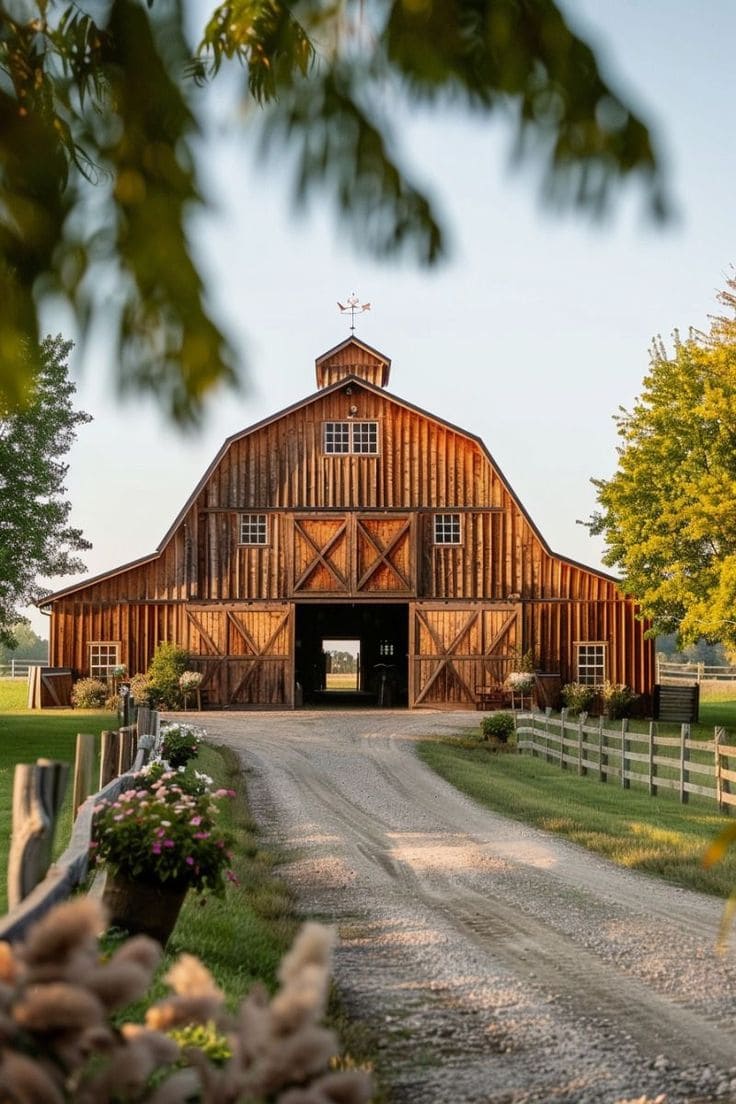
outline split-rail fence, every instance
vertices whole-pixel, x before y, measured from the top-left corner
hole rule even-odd
[[[62,803],[69,773],[69,765],[44,759],[32,764],[18,764],[15,769],[13,795],[13,823],[8,860],[8,914],[0,918],[0,941],[16,941],[55,904],[69,896],[87,877],[95,807],[101,800],[113,800],[133,783],[133,775],[145,765],[160,740],[160,720],[158,712],[139,706],[135,724],[101,734],[98,791],[90,795],[97,756],[97,739],[91,734],[78,734],[73,777],[73,807],[76,813],[68,846],[54,863],[50,863],[54,828]]]
[[[671,790],[678,794],[681,802],[687,803],[691,794],[715,801],[722,812],[729,813],[736,805],[736,744],[728,742],[736,739],[720,727],[715,727],[713,740],[693,739],[690,724],[681,724],[679,735],[660,735],[656,722],[650,722],[647,733],[631,730],[628,720],[610,721],[603,718],[590,718],[584,713],[573,717],[565,710],[555,716],[548,710],[543,713],[529,712],[516,714],[517,747],[520,752],[538,756],[559,767],[627,788],[636,785],[645,787],[653,797],[663,790]]]

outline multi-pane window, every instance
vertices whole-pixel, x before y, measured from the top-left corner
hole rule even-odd
[[[372,454],[376,454],[378,450],[378,427],[377,422],[361,422],[352,424],[353,453]]]
[[[268,537],[267,514],[262,514],[247,513],[240,515],[240,530],[239,543],[246,545],[266,545]]]
[[[350,432],[351,424],[348,422],[325,422],[324,429],[324,445],[326,453],[350,453]]]
[[[605,681],[605,675],[606,647],[605,643],[595,642],[581,642],[576,645],[577,672],[576,678],[579,683],[594,686],[602,686]]]
[[[324,453],[339,454],[378,454],[378,422],[372,421],[346,422],[324,422]]]
[[[434,515],[434,544],[461,544],[461,522],[459,514],[445,513]]]
[[[379,644],[379,654],[383,657],[393,657],[395,653],[395,646],[393,642],[386,640],[382,640]]]
[[[89,644],[90,654],[90,662],[89,667],[90,677],[104,680],[112,673],[112,669],[119,665],[120,644],[116,642],[93,642]]]

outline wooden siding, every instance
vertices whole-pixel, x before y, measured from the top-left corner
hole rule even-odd
[[[635,608],[608,576],[552,555],[478,440],[352,378],[349,396],[338,386],[233,439],[188,505],[158,555],[52,598],[51,663],[87,672],[89,641],[122,640],[122,660],[132,673],[146,668],[157,642],[172,639],[193,650],[219,700],[238,704],[250,695],[267,704],[289,703],[293,696],[293,647],[284,652],[292,627],[294,601],[371,602],[404,600],[414,605],[409,620],[411,701],[466,703],[490,675],[485,646],[491,632],[486,620],[510,607],[519,610],[512,654],[531,649],[542,668],[559,672],[564,683],[574,677],[575,643],[583,641],[606,642],[607,677],[647,693],[653,681],[654,643],[645,639]],[[379,422],[378,455],[332,455],[323,453],[323,422],[349,419],[351,406],[358,407],[355,417]],[[264,633],[278,609],[293,611],[273,651],[244,658],[244,639],[264,644],[255,625],[261,615]],[[460,513],[462,538],[459,545],[434,545],[434,513]],[[268,521],[265,545],[240,545],[240,513],[264,513]],[[363,366],[388,364],[368,351],[349,347],[335,352],[335,371],[363,360]],[[472,611],[478,616],[454,647],[455,659],[436,668]],[[246,608],[260,611],[254,623],[239,619]],[[430,608],[431,603],[444,603],[445,614]],[[247,673],[258,664],[262,674]]]

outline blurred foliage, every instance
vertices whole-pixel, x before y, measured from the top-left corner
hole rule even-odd
[[[77,427],[90,421],[90,415],[73,408],[75,389],[68,376],[68,359],[71,343],[49,337],[34,351],[32,361],[36,367],[26,401],[22,408],[11,410],[0,395],[0,644],[12,649],[23,640],[15,631],[21,617],[19,610],[42,597],[44,592],[37,585],[36,578],[68,575],[82,571],[85,567],[75,554],[90,547],[80,531],[69,524],[71,507],[66,498],[65,480],[68,466],[63,462],[75,439]],[[31,356],[20,362],[24,369]]]
[[[269,148],[293,151],[296,193],[302,199],[316,191],[331,194],[342,219],[359,234],[361,246],[382,257],[405,251],[429,265],[443,254],[443,233],[430,202],[403,166],[389,118],[418,104],[444,102],[478,114],[502,110],[515,130],[517,156],[533,155],[542,165],[543,193],[550,202],[600,215],[627,176],[639,177],[654,215],[666,212],[659,165],[647,127],[603,77],[594,50],[572,31],[554,0],[395,0],[363,9],[362,0],[301,0],[290,9],[277,0],[230,0],[214,7],[195,52],[186,40],[185,0],[90,0],[85,9],[63,0],[0,0],[0,303],[0,396],[6,403],[22,403],[39,363],[28,362],[29,338],[37,341],[39,303],[53,295],[73,306],[84,335],[99,317],[119,350],[119,386],[152,391],[176,423],[195,424],[207,393],[218,383],[236,384],[235,353],[209,309],[201,272],[187,236],[192,216],[206,209],[193,146],[200,129],[200,89],[230,61],[242,65],[245,96],[261,108]]]
[[[729,314],[713,319],[708,334],[690,331],[686,339],[677,334],[671,355],[659,338],[652,347],[650,368],[631,411],[622,408],[615,418],[619,439],[617,470],[609,480],[594,480],[599,508],[589,523],[590,532],[604,536],[607,548],[603,561],[622,570],[626,591],[639,601],[641,614],[652,621],[652,633],[677,633],[680,644],[693,644],[701,639],[736,647],[736,419],[736,277],[731,277],[719,298]]]

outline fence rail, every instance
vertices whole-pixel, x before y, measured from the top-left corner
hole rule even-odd
[[[656,665],[657,669],[656,682],[669,682],[686,681],[690,683],[715,680],[736,681],[736,666],[721,666],[690,662],[686,663],[669,662],[658,657]]]
[[[677,792],[681,802],[686,803],[691,793],[713,800],[725,814],[736,806],[736,747],[726,742],[726,729],[716,726],[713,740],[692,740],[690,724],[682,724],[679,736],[659,736],[656,722],[650,722],[648,733],[630,731],[627,719],[615,723],[616,727],[607,726],[603,718],[571,717],[564,709],[559,716],[552,716],[550,710],[543,713],[523,713],[516,716],[517,744],[519,751],[541,757],[563,769],[575,769],[580,776],[590,775],[605,783],[612,782],[628,789],[633,783],[646,788],[651,796],[657,796],[661,789]]]
[[[0,663],[0,678],[22,679],[27,678],[29,670],[35,667],[43,667],[48,665],[46,661],[28,661],[12,660],[8,663]]]

